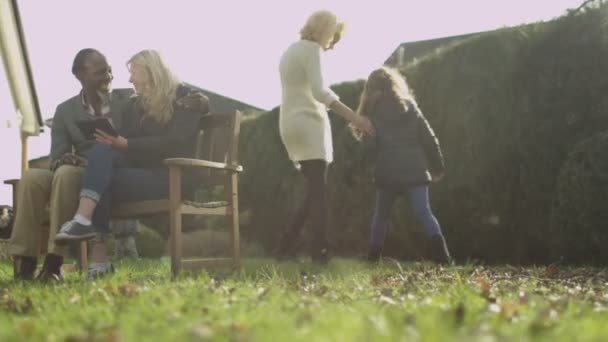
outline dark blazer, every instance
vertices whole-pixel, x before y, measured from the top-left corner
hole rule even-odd
[[[165,158],[191,158],[195,155],[196,139],[203,114],[200,110],[181,106],[174,102],[174,115],[167,123],[161,124],[151,118],[146,117],[137,97],[133,97],[130,101],[122,118],[123,122],[120,134],[128,139],[127,157],[132,167],[160,167]],[[189,89],[183,85],[179,87],[177,97],[185,96]]]
[[[405,186],[430,183],[431,178],[430,173],[436,174],[444,171],[444,165],[442,153],[437,139],[428,122],[415,103],[409,103],[406,111],[403,105],[388,101],[379,101],[370,113],[370,119],[376,130],[376,136],[366,142],[368,151],[371,155],[374,165],[374,179],[376,186],[385,187]]]
[[[73,152],[84,158],[94,143],[94,140],[87,140],[74,122],[82,120],[92,120],[94,117],[87,113],[83,107],[80,94],[79,94],[59,104],[53,118],[51,130],[51,149],[49,159],[50,165],[53,165],[56,160],[66,153]],[[111,116],[114,126],[120,129],[122,122],[122,115],[129,100],[133,93],[133,89],[116,89],[112,91],[110,106],[111,106]]]

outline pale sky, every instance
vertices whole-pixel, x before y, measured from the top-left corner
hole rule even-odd
[[[364,78],[370,71],[381,64],[400,43],[482,31],[555,18],[570,8],[578,7],[583,0],[440,0],[436,1],[390,0],[360,1],[333,0],[251,1],[244,0],[194,1],[107,0],[103,1],[75,0],[20,0],[19,4],[43,118],[51,118],[58,104],[77,93],[81,87],[69,71],[76,51],[86,47],[96,48],[104,53],[114,68],[114,88],[130,87],[125,62],[140,49],[151,48],[160,50],[173,70],[184,80],[206,89],[267,109],[277,106],[280,100],[280,88],[277,70],[278,59],[288,44],[298,38],[298,32],[308,15],[316,9],[331,9],[346,22],[345,36],[335,49],[323,56],[328,84]],[[20,148],[18,137],[18,126],[3,68],[0,68],[0,142],[4,149],[0,179],[19,178]],[[29,159],[48,154],[50,143],[49,133],[47,129],[41,136],[29,138]],[[0,204],[10,204],[10,188],[0,183]]]

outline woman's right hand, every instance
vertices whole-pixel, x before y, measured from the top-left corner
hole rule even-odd
[[[372,137],[375,135],[375,130],[369,118],[368,118],[364,116],[358,115],[356,116],[355,116],[351,123],[354,125],[356,129],[364,134],[364,135]]]
[[[128,147],[128,140],[120,135],[115,137],[101,130],[97,129],[94,134],[96,141],[103,144],[108,145],[117,150],[122,151],[127,151]]]

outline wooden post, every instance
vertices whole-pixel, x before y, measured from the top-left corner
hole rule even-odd
[[[28,163],[28,145],[27,143],[28,135],[22,132],[20,132],[21,142],[21,173],[22,177],[23,175],[27,170],[29,166]]]

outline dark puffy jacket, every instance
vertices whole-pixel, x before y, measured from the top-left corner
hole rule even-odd
[[[403,106],[392,101],[380,101],[370,113],[370,119],[376,129],[376,136],[366,141],[368,151],[374,164],[374,181],[377,186],[382,187],[409,186],[419,184],[428,184],[431,180],[431,175],[444,172],[444,163],[438,140],[428,122],[415,103],[409,103],[406,111]]]

